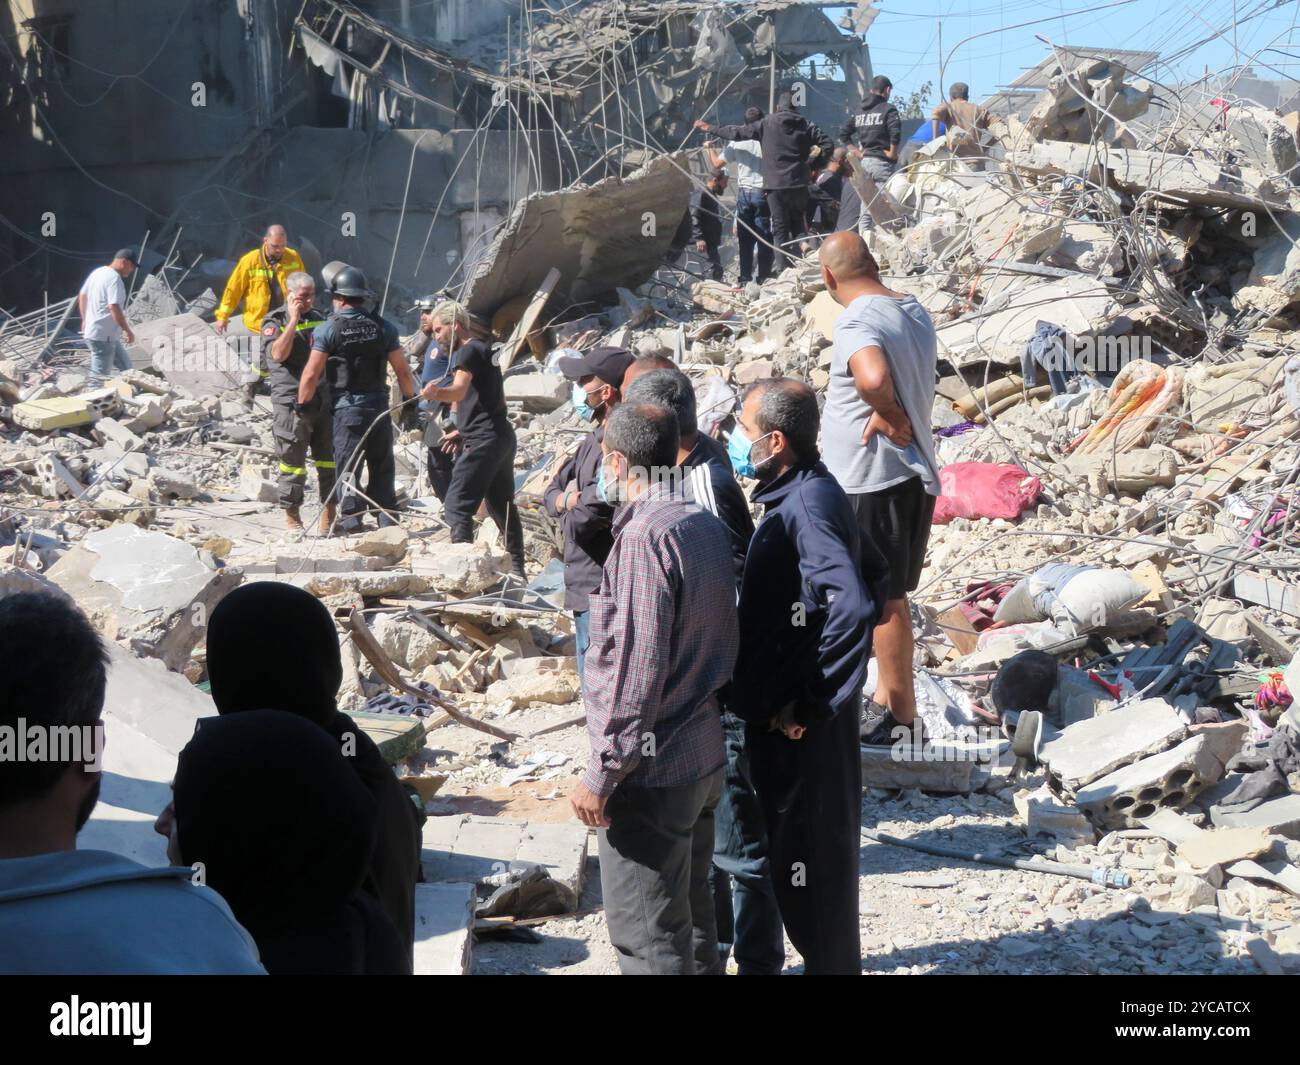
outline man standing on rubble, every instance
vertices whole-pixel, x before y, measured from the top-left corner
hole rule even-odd
[[[223,335],[227,332],[230,320],[242,302],[243,306],[242,323],[247,333],[255,337],[260,336],[263,319],[269,310],[281,307],[286,301],[286,280],[289,273],[306,271],[299,252],[287,246],[287,233],[283,225],[273,224],[267,228],[262,243],[239,259],[227,282],[221,302],[214,312],[217,332]],[[255,377],[245,388],[250,403],[262,384],[270,375],[263,350],[258,352],[251,367]]]
[[[727,141],[757,140],[761,144],[763,185],[769,208],[778,258],[783,268],[795,264],[791,253],[806,232],[805,218],[811,174],[808,162],[815,149],[829,155],[833,148],[831,141],[794,109],[791,93],[780,94],[775,112],[756,121],[716,127],[702,120],[695,120],[695,127]]]
[[[430,420],[425,435],[427,472],[432,490],[439,501],[445,503],[456,455],[460,448],[460,436],[451,418],[450,404],[434,403],[421,399],[420,406]],[[405,352],[420,368],[420,386],[446,387],[452,383],[453,375],[450,369],[450,360],[434,338],[435,326],[433,312],[439,301],[431,295],[416,302],[420,317],[419,329],[405,341]]]
[[[725,529],[713,515],[688,504],[661,473],[675,464],[678,451],[677,420],[669,410],[648,404],[623,404],[608,417],[602,447],[600,483],[604,497],[622,504],[614,520],[614,538],[591,609],[591,642],[586,685],[587,728],[591,752],[584,775],[570,797],[574,812],[585,825],[598,828],[601,884],[610,938],[623,974],[717,974],[720,970],[710,879],[714,834],[713,813],[722,792],[725,762],[718,693],[731,675],[737,648],[735,588],[730,569],[731,551]]]
[[[581,417],[597,424],[556,473],[543,493],[547,513],[560,521],[564,538],[565,609],[573,613],[579,676],[583,677],[586,653],[589,643],[589,606],[591,594],[600,586],[602,568],[613,544],[612,524],[614,507],[600,491],[599,478],[601,448],[606,420],[621,401],[624,376],[634,357],[624,348],[598,347],[580,357],[559,359],[558,368],[572,383],[572,403]]]
[[[774,251],[770,212],[763,189],[762,166],[762,147],[757,139],[725,143],[721,155],[713,150],[712,142],[708,143],[710,163],[716,169],[732,163],[735,167],[737,187],[735,228],[739,265],[739,281],[742,286],[753,280],[762,283],[771,275]],[[745,111],[745,123],[759,122],[765,115],[761,108],[751,107]],[[755,275],[755,251],[757,251],[757,271]]]
[[[700,191],[692,212],[692,233],[697,252],[707,257],[711,265],[710,277],[715,281],[723,280],[723,269],[719,253],[723,232],[723,222],[724,212],[718,198],[726,191],[728,180],[725,169],[715,169],[710,176],[705,188]]]
[[[264,317],[261,338],[270,359],[270,387],[273,405],[273,430],[279,466],[279,499],[289,531],[302,531],[301,508],[306,480],[306,458],[309,446],[316,471],[323,508],[319,524],[320,534],[328,535],[336,516],[337,502],[334,496],[336,472],[333,450],[332,411],[324,389],[319,389],[311,402],[299,407],[298,396],[301,379],[312,351],[314,330],[324,324],[328,313],[315,307],[315,282],[307,272],[293,272],[286,279],[287,303]]]
[[[858,740],[859,715],[876,608],[861,575],[857,525],[847,497],[820,460],[817,449],[819,415],[816,394],[803,382],[782,378],[759,381],[747,388],[728,449],[738,473],[759,480],[752,501],[765,507],[746,560],[739,603],[741,646],[727,708],[746,721],[745,746],[768,837],[771,876],[787,933],[810,974],[852,974],[860,971],[858,858],[861,811],[861,767]]]
[[[863,175],[882,185],[893,173],[897,163],[901,134],[901,119],[897,110],[889,101],[892,91],[892,81],[883,75],[873,77],[870,89],[859,114],[850,118],[841,131],[840,139],[843,144],[855,146],[861,153],[860,165]]]
[[[874,634],[878,679],[863,725],[863,743],[889,746],[899,725],[911,727],[916,719],[911,615],[906,595],[917,587],[924,563],[935,499],[940,491],[939,468],[929,424],[935,395],[936,335],[930,316],[914,297],[883,286],[877,265],[860,234],[836,233],[824,242],[819,252],[823,279],[833,298],[844,308],[834,326],[833,355],[823,419],[826,464],[851,500],[864,541],[863,564],[868,583],[883,582],[883,614]]]
[[[488,512],[503,535],[514,573],[521,583],[526,582],[524,536],[514,492],[514,460],[517,449],[516,435],[508,419],[502,374],[486,342],[471,336],[469,312],[455,301],[445,301],[432,310],[433,335],[439,349],[448,353],[451,384],[427,383],[419,395],[430,403],[451,403],[457,429],[443,440],[460,451],[452,471],[443,508],[453,543],[473,543],[473,516],[485,501]]]
[[[82,323],[82,334],[90,350],[90,377],[97,384],[117,372],[130,370],[133,366],[122,342],[123,337],[129,345],[135,338],[125,316],[126,296],[125,281],[137,268],[137,255],[133,248],[124,248],[116,252],[110,264],[97,268],[89,274],[78,295],[78,308]]]
[[[314,331],[311,354],[299,382],[297,414],[308,410],[324,377],[327,382],[332,411],[334,453],[338,464],[340,531],[351,534],[361,530],[361,516],[368,506],[359,489],[361,463],[364,459],[368,473],[365,493],[374,504],[376,521],[380,529],[396,524],[395,464],[385,367],[390,365],[397,376],[406,405],[404,413],[409,425],[416,417],[417,386],[399,343],[396,328],[377,314],[363,310],[365,300],[372,297],[363,274],[357,267],[343,266],[328,280],[334,313]]]
[[[979,160],[985,156],[979,137],[981,131],[989,128],[990,114],[986,109],[969,102],[969,88],[965,83],[957,82],[950,87],[948,100],[937,105],[933,110],[931,120],[933,136],[938,137],[941,127],[946,127],[947,145],[955,154],[964,158]]]

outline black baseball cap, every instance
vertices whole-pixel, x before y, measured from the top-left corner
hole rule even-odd
[[[135,265],[139,265],[138,252],[133,248],[127,247],[118,250],[113,257],[113,261],[122,260],[128,261]]]
[[[621,387],[625,372],[635,358],[631,352],[624,348],[614,347],[598,347],[592,349],[583,356],[559,359],[558,366],[565,377],[576,382],[582,378],[594,375],[606,383],[617,387]]]

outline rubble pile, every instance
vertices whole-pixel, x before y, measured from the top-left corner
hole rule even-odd
[[[937,323],[941,372],[931,423],[945,477],[922,584],[913,598],[918,703],[930,742],[862,751],[868,805],[885,819],[938,797],[1001,814],[1024,831],[1002,851],[1093,870],[1092,884],[1064,880],[1029,924],[1134,911],[1190,913],[1241,932],[1232,949],[1262,966],[1300,966],[1300,537],[1300,211],[1294,123],[1249,104],[1223,111],[1155,109],[1153,88],[1110,61],[1061,67],[1028,120],[995,119],[978,156],[956,155],[937,137],[885,186],[903,221],[866,232],[888,286],[918,297]],[[726,434],[740,390],[757,379],[790,374],[826,390],[837,308],[812,255],[759,286],[697,280],[669,267],[604,306],[588,299],[592,272],[644,277],[644,251],[616,231],[602,250],[598,224],[564,228],[559,210],[571,199],[599,221],[604,197],[635,186],[616,183],[526,200],[474,270],[475,309],[490,317],[501,291],[528,297],[553,267],[565,273],[545,322],[504,377],[518,442],[516,478],[533,579],[519,588],[489,520],[474,544],[451,544],[427,484],[420,435],[400,434],[396,445],[404,527],[333,539],[285,532],[278,511],[269,404],[247,405],[233,378],[146,364],[97,389],[61,346],[30,342],[0,366],[0,580],[38,572],[76,598],[110,638],[201,685],[205,678],[201,617],[241,580],[289,580],[325,601],[338,621],[345,664],[341,708],[391,724],[399,772],[432,813],[464,813],[446,797],[537,782],[552,800],[586,762],[572,620],[559,609],[561,535],[540,503],[544,487],[590,426],[573,411],[557,359],[601,343],[675,359],[696,384],[701,431]],[[137,294],[137,349],[164,334],[212,340],[198,312],[148,283]],[[677,157],[660,157],[642,172],[676,213],[687,184]],[[1165,916],[1134,925],[1134,948],[1161,939]],[[1168,965],[1190,964],[1171,943]],[[1125,872],[1129,895],[1108,892]]]

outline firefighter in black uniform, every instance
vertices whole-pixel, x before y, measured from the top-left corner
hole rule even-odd
[[[309,446],[317,475],[323,507],[319,531],[327,536],[337,511],[334,491],[336,472],[332,441],[332,416],[325,389],[320,389],[310,403],[296,410],[300,380],[311,353],[314,330],[325,323],[328,313],[315,306],[315,283],[310,274],[295,271],[286,277],[287,303],[265,315],[261,332],[263,352],[269,356],[269,383],[273,404],[273,431],[279,464],[279,500],[286,513],[286,523],[290,531],[303,530],[300,511],[306,480],[306,458]]]
[[[457,429],[446,437],[459,451],[444,504],[444,517],[450,527],[452,542],[473,542],[473,518],[481,503],[486,502],[488,513],[504,535],[515,576],[526,581],[523,528],[514,497],[514,460],[517,448],[516,433],[508,420],[502,374],[486,342],[471,337],[469,313],[459,304],[449,300],[435,307],[432,313],[434,340],[450,358],[451,385],[425,384],[420,396],[429,403],[451,403]]]
[[[376,522],[381,528],[396,524],[395,465],[385,366],[394,368],[405,404],[402,423],[412,427],[417,419],[417,387],[394,327],[376,313],[363,310],[365,299],[372,297],[362,271],[347,265],[333,274],[328,283],[334,312],[314,333],[311,354],[299,385],[297,410],[301,412],[312,402],[323,375],[329,386],[328,402],[332,404],[334,452],[339,469],[340,530],[346,533],[358,532],[367,503],[359,493],[360,469],[363,458],[368,472],[365,494],[376,505]]]

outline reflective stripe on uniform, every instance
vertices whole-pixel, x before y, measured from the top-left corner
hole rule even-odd
[[[293,475],[306,475],[306,469],[302,467],[297,467],[289,465],[281,461],[279,464],[279,469],[281,473]]]
[[[337,469],[335,461],[313,460],[314,466],[319,469]]]

